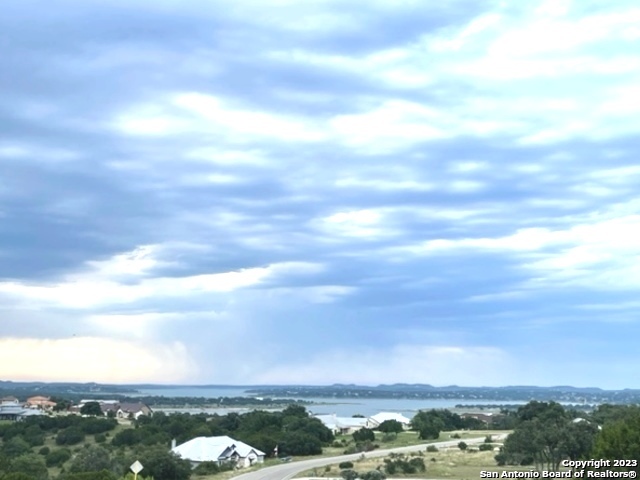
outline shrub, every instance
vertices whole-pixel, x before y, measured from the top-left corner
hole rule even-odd
[[[359,476],[359,474],[355,471],[351,469],[345,469],[347,470],[342,470],[340,473],[341,477],[345,480],[356,480]]]
[[[385,474],[382,472],[378,470],[372,470],[365,473],[360,476],[362,480],[385,480],[386,478]]]
[[[481,451],[489,451],[493,450],[494,446],[492,444],[488,443],[482,443],[484,444],[480,444],[478,448],[480,452]]]
[[[45,456],[49,454],[50,452],[50,448],[46,446],[45,446],[41,448],[40,448],[38,452],[41,455]]]
[[[468,445],[463,441],[462,441],[458,443],[458,448],[463,451],[467,449]]]
[[[484,443],[492,443],[493,441],[492,437],[491,435],[487,435],[484,440]]]
[[[199,476],[210,475],[220,473],[220,468],[217,462],[201,462],[193,471],[193,473]]]
[[[438,452],[438,448],[434,445],[429,445],[426,449],[427,452]]]
[[[352,434],[354,441],[358,442],[375,441],[375,434],[373,430],[368,428],[361,428]]]
[[[65,462],[71,458],[71,452],[65,448],[64,448],[54,450],[47,454],[45,458],[45,462],[47,467],[57,467],[62,466]]]
[[[344,461],[346,462],[342,462],[338,465],[341,470],[346,469],[353,469],[354,465],[353,463],[349,461]]]
[[[394,441],[397,437],[397,433],[385,433],[382,438],[382,442],[390,442]]]
[[[60,431],[56,437],[56,444],[61,445],[74,445],[79,443],[84,440],[85,434],[78,428],[72,426]]]
[[[106,438],[105,434],[101,433],[97,434],[94,437],[96,443],[104,443],[106,442]]]

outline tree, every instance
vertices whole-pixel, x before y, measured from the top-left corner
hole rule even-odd
[[[75,457],[69,466],[68,471],[72,473],[89,472],[98,472],[104,470],[116,472],[119,470],[118,465],[115,465],[108,450],[103,447],[97,446],[90,446],[81,450]]]
[[[81,415],[98,416],[104,416],[99,402],[94,401],[90,401],[92,402],[87,402],[81,407],[80,411]]]
[[[605,424],[597,438],[592,452],[593,458],[597,458],[613,460],[638,460],[638,455],[640,444],[640,413],[635,409],[631,409],[627,411],[626,418],[622,418]],[[629,470],[640,471],[640,466],[631,466],[622,469]]]
[[[398,422],[399,421],[393,419],[389,419],[382,422],[377,428],[380,431],[384,433],[399,433],[403,431],[403,427],[402,423]]]
[[[71,453],[68,449],[64,448],[60,448],[52,451],[45,456],[45,462],[47,467],[58,467],[62,466],[65,462],[71,458]]]
[[[79,443],[83,441],[85,436],[84,432],[77,427],[72,426],[58,432],[56,439],[56,443],[59,445],[74,445]]]
[[[152,477],[156,480],[189,480],[191,473],[191,465],[189,461],[182,459],[173,453],[168,451],[161,447],[154,447],[143,452],[140,456],[139,460],[144,467],[143,474],[148,477]]]
[[[467,450],[468,446],[465,441],[460,441],[458,444],[458,448],[463,451]]]
[[[20,456],[12,460],[9,467],[9,473],[13,472],[16,473],[22,473],[28,475],[31,480],[48,480],[49,477],[47,468],[44,460],[42,456],[33,453],[29,453]]]
[[[369,441],[371,442],[375,441],[375,434],[373,430],[368,428],[361,428],[352,434],[355,442],[365,442]]]
[[[4,442],[2,449],[2,453],[9,458],[14,458],[31,452],[31,445],[27,442],[20,436],[15,436],[9,440]]]
[[[524,465],[534,464],[537,470],[558,471],[561,461],[566,458],[577,459],[587,456],[596,434],[596,429],[587,423],[581,426],[580,422],[573,422],[570,415],[556,402],[543,402],[533,401],[519,408],[516,414],[518,422],[513,432],[506,438],[502,451],[496,456],[496,460],[499,464]]]

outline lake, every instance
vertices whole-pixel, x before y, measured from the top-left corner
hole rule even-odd
[[[489,405],[499,403],[499,401],[490,401],[459,399],[388,399],[366,398],[359,399],[299,398],[317,404],[307,406],[307,410],[314,414],[335,414],[339,416],[348,417],[357,414],[369,417],[383,411],[388,411],[401,413],[407,417],[411,418],[421,409],[452,409],[457,405]],[[241,387],[170,387],[157,389],[139,389],[141,395],[173,397],[201,397],[208,398],[231,397],[243,397],[252,396],[247,394],[246,389]],[[164,411],[181,411],[200,412],[225,414],[234,411],[243,412],[249,409],[164,409]],[[516,404],[525,404],[526,402],[509,401],[503,403]],[[298,399],[292,396],[274,397],[275,398],[289,398]]]

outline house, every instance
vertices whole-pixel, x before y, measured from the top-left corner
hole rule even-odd
[[[50,410],[56,406],[56,402],[51,401],[49,397],[39,396],[35,396],[27,399],[26,404],[25,402],[25,407],[30,408],[35,408],[43,410]]]
[[[130,418],[137,419],[142,415],[152,415],[152,409],[144,403],[138,402],[133,403],[121,402],[117,400],[97,400],[85,399],[80,402],[78,406],[73,407],[69,410],[75,413],[79,413],[85,404],[91,402],[97,402],[100,406],[103,415],[124,419]]]
[[[138,402],[139,403],[121,403],[117,404],[116,416],[119,418],[132,418],[137,419],[143,415],[152,415],[152,411],[150,407],[142,403]]]
[[[334,414],[328,415],[315,415],[315,418],[319,419],[323,424],[335,434],[351,434],[354,432],[363,428],[374,428],[373,424],[368,418],[354,417],[339,417]]]
[[[399,413],[389,412],[381,412],[369,418],[373,426],[372,428],[376,428],[385,421],[390,420],[394,420],[402,424],[403,429],[408,430],[411,424],[411,420],[403,415]]]
[[[19,399],[13,396],[5,396],[0,399],[0,405],[19,405]]]
[[[19,405],[0,405],[0,420],[20,421],[27,417],[32,416],[38,416],[44,414],[42,412],[36,409],[29,409],[23,407]]]
[[[487,425],[491,425],[494,419],[498,417],[491,412],[487,413],[463,413],[459,416],[462,418],[473,418],[481,421]]]
[[[265,453],[240,441],[231,438],[227,436],[219,436],[215,437],[197,437],[186,442],[178,446],[172,445],[172,452],[184,459],[189,460],[194,468],[203,462],[214,462],[221,464],[228,462],[234,462],[237,468],[248,467],[254,464],[264,462]]]

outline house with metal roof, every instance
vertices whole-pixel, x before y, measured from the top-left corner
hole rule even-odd
[[[233,462],[238,468],[247,467],[255,464],[264,462],[265,453],[243,442],[239,441],[227,436],[217,436],[215,437],[197,437],[177,446],[172,446],[172,451],[182,458],[190,461],[193,467],[205,462],[214,462],[221,464],[229,462]]]
[[[385,421],[390,420],[394,420],[402,424],[404,429],[409,429],[411,422],[411,420],[400,413],[390,412],[381,412],[369,418],[374,427],[371,428],[376,428]]]
[[[374,428],[371,422],[368,418],[354,417],[339,417],[334,414],[327,415],[315,415],[323,424],[335,434],[350,434],[363,428]]]
[[[40,411],[35,409],[25,408],[20,405],[0,405],[0,420],[20,421],[27,417],[32,416],[37,416],[44,414]]]

